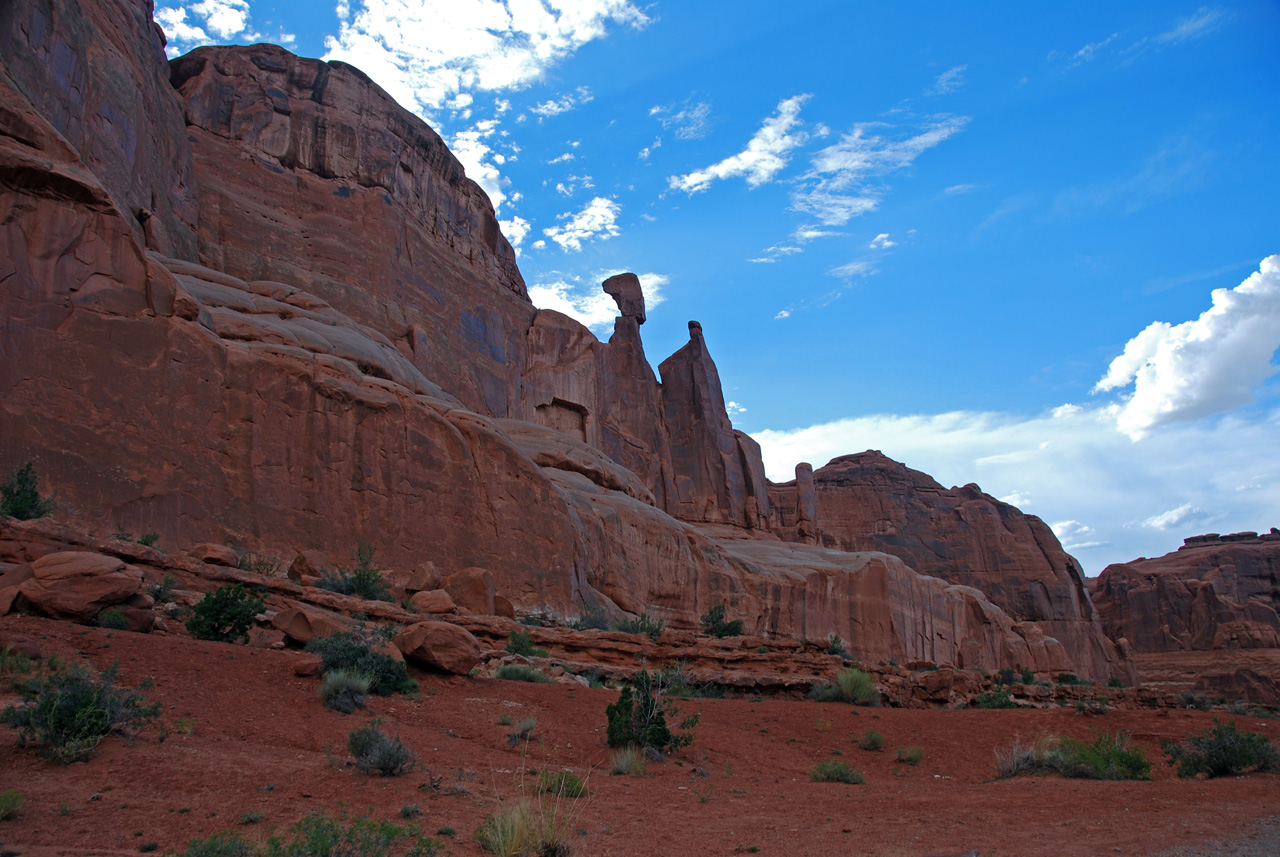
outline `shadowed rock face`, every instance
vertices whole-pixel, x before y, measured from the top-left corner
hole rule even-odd
[[[1191,689],[1219,696],[1271,703],[1280,701],[1280,529],[1267,534],[1243,533],[1225,536],[1214,534],[1186,539],[1183,547],[1161,557],[1111,565],[1089,583],[1092,596],[1107,633],[1115,639],[1125,638],[1137,656],[1142,680],[1165,684],[1172,689]]]
[[[769,535],[770,498],[757,445],[729,424],[716,369],[696,322],[687,345],[662,364],[659,385],[639,340],[644,301],[634,276],[609,281],[622,313],[607,344],[562,314],[533,309],[488,200],[432,131],[350,66],[301,59],[273,46],[203,48],[166,66],[146,2],[59,3],[56,15],[38,0],[16,0],[3,8],[5,74],[0,75],[0,196],[0,319],[0,471],[33,460],[67,518],[101,530],[157,531],[177,551],[208,542],[283,557],[313,550],[339,560],[369,541],[394,578],[432,562],[442,578],[470,568],[492,575],[495,604],[574,615],[588,609],[656,615],[684,628],[717,603],[764,635],[844,636],[861,656],[944,660],[987,669],[1016,664],[1106,676],[1090,643],[1024,621],[1023,597],[988,574],[997,598],[915,573],[898,559],[748,538]],[[40,21],[50,22],[46,40],[90,53],[102,43],[131,59],[87,75],[84,103],[41,91],[45,70],[10,58],[39,41]],[[64,134],[45,117],[65,111],[67,129],[111,104],[134,104],[140,119]],[[149,232],[130,209],[143,189],[172,201],[153,210]],[[805,519],[814,535],[827,523],[822,482],[815,473],[816,512]],[[150,166],[137,176],[108,153],[124,147]],[[1048,587],[1026,603],[1054,606],[1071,594]],[[183,188],[189,188],[195,216],[184,220]]]

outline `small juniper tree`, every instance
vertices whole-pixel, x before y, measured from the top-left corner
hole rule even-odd
[[[0,486],[0,513],[21,520],[28,520],[46,516],[52,511],[54,504],[51,498],[41,498],[39,492],[39,477],[35,474],[32,463],[28,461],[24,466],[14,471]]]

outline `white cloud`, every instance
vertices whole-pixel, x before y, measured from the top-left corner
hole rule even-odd
[[[1116,405],[1116,419],[1121,430],[1138,440],[1155,428],[1233,410],[1254,400],[1254,389],[1278,371],[1271,359],[1280,345],[1280,254],[1263,259],[1259,270],[1233,289],[1219,288],[1212,291],[1212,306],[1195,320],[1175,325],[1156,321],[1127,343],[1122,354],[1113,360],[1106,375],[1095,386],[1094,393],[1134,387],[1133,393]]]
[[[1202,7],[1193,15],[1182,18],[1177,21],[1174,27],[1153,37],[1153,41],[1162,44],[1175,44],[1201,37],[1214,29],[1226,19],[1226,15],[1222,10]]]
[[[1167,530],[1182,524],[1190,518],[1199,514],[1200,510],[1189,503],[1185,503],[1179,506],[1148,518],[1142,522],[1143,526],[1159,530]]]
[[[957,195],[967,193],[973,191],[977,186],[973,184],[958,184],[949,187],[944,190],[944,193],[948,195]]]
[[[439,108],[457,92],[518,90],[541,78],[547,70],[587,43],[605,36],[611,23],[643,28],[650,20],[628,0],[580,0],[574,4],[491,0],[457,0],[429,4],[418,0],[358,0],[352,4],[339,3],[339,34],[327,38],[325,60],[345,60],[366,72],[404,106],[421,114]]]
[[[572,153],[566,152],[546,162],[550,165],[566,162],[574,159],[577,157]]]
[[[587,87],[579,86],[573,94],[565,95],[560,98],[540,103],[529,110],[543,118],[554,116],[570,111],[582,104],[588,103],[593,100],[593,95]]]
[[[776,481],[791,479],[796,462],[809,461],[817,466],[835,456],[874,448],[951,486],[975,482],[994,496],[1010,496],[1022,486],[1035,485],[1035,513],[1050,522],[1086,522],[1092,532],[1079,534],[1078,556],[1090,574],[1097,574],[1105,564],[1158,555],[1178,548],[1182,538],[1205,531],[1264,530],[1280,522],[1280,435],[1280,408],[1255,416],[1236,415],[1167,427],[1136,444],[1117,429],[1114,417],[1106,408],[1080,408],[1032,417],[997,413],[957,412],[933,415],[869,415],[801,428],[752,432],[762,447],[767,474]],[[1143,523],[1185,504],[1205,511],[1164,532]],[[1005,458],[1010,452],[1026,452],[1012,460]]]
[[[946,117],[935,121],[900,140],[871,132],[885,126],[881,123],[859,123],[838,142],[819,151],[812,159],[812,167],[803,177],[802,187],[792,196],[793,209],[815,215],[824,225],[842,225],[852,218],[876,209],[883,190],[874,182],[881,177],[910,166],[918,156],[962,130],[969,121],[968,117]]]
[[[479,121],[472,128],[456,133],[449,141],[449,148],[462,164],[468,178],[477,182],[490,198],[496,214],[506,200],[504,189],[510,181],[500,175],[497,165],[506,159],[492,149],[489,142],[497,131],[498,119]]]
[[[589,277],[555,274],[556,279],[529,287],[530,300],[537,308],[555,310],[576,319],[599,335],[607,334],[618,315],[616,301],[602,290],[600,283],[622,270],[598,271]],[[645,300],[646,313],[665,301],[663,290],[670,280],[666,275],[649,272],[637,274]]]
[[[879,233],[872,241],[869,245],[871,249],[886,249],[897,245],[897,242],[891,241],[888,233]]]
[[[964,85],[964,73],[967,69],[967,65],[958,65],[938,75],[932,88],[925,93],[929,95],[941,95],[956,91]]]
[[[726,403],[726,413],[731,417],[747,412],[747,408],[734,401],[730,401]]]
[[[642,160],[647,160],[655,149],[661,147],[662,143],[661,137],[657,137],[651,145],[641,150],[638,154],[638,158]]]
[[[804,93],[779,102],[775,115],[767,119],[741,152],[705,168],[680,176],[670,176],[669,187],[691,194],[707,190],[715,180],[741,176],[746,178],[749,187],[754,188],[772,180],[789,162],[791,151],[808,140],[808,134],[795,128],[803,123],[799,117],[800,110],[809,95]]]
[[[579,189],[589,189],[594,188],[592,177],[588,175],[584,176],[571,175],[563,182],[558,182],[555,186],[555,190],[559,193],[566,196],[571,196],[576,193]]]
[[[1092,539],[1094,528],[1077,521],[1069,520],[1050,524],[1051,529],[1062,545],[1068,552],[1082,549],[1105,546],[1105,543]]]
[[[595,197],[580,212],[560,214],[558,218],[566,221],[564,224],[542,230],[545,235],[565,250],[581,251],[583,242],[594,240],[606,240],[619,234],[619,229],[616,222],[621,210],[620,204],[606,197]]]
[[[774,317],[775,320],[785,319],[792,315],[792,310],[788,309],[783,309],[778,312]]]
[[[256,41],[262,34],[249,33],[250,11],[248,0],[198,0],[193,2],[166,7],[159,7],[154,10],[154,17],[164,30],[169,44],[165,50],[171,58],[201,44],[226,43],[240,35],[243,41]]]
[[[672,106],[656,106],[650,109],[649,115],[658,119],[665,129],[674,128],[674,135],[680,140],[702,139],[710,131],[710,104],[705,102],[686,102],[678,111]]]
[[[520,246],[530,231],[530,223],[520,216],[514,216],[509,220],[500,220],[499,224],[504,235],[516,250],[518,255]]]
[[[795,229],[792,236],[795,240],[801,243],[806,243],[819,238],[836,237],[846,234],[841,232],[829,230],[824,230],[814,225],[802,225]]]
[[[871,275],[877,273],[873,263],[866,260],[855,260],[843,265],[835,268],[828,271],[831,275],[843,278],[850,279],[854,277],[866,277]]]
[[[1011,494],[997,498],[1002,502],[1019,507],[1020,509],[1024,509],[1032,505],[1032,500],[1030,495],[1020,490],[1015,489]]]

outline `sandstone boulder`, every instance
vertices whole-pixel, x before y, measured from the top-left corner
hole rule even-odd
[[[142,572],[128,566],[118,558],[86,551],[65,551],[44,556],[31,563],[32,578],[18,585],[19,593],[39,611],[55,617],[84,622],[92,621],[103,609],[120,604],[139,592],[143,581]]]
[[[336,616],[313,609],[296,606],[276,613],[271,622],[272,626],[283,633],[287,638],[300,645],[304,645],[314,637],[322,637],[348,630],[347,624]]]
[[[447,576],[440,582],[440,588],[448,594],[456,605],[474,613],[488,615],[495,615],[495,588],[492,574],[486,568],[470,567]]]
[[[419,612],[431,614],[445,614],[457,612],[457,607],[447,591],[441,589],[416,591],[411,597],[409,601],[411,607]]]
[[[392,640],[406,659],[422,666],[459,675],[466,675],[481,659],[482,651],[478,640],[468,631],[458,626],[443,622],[428,621],[414,624]]]
[[[233,549],[222,544],[202,543],[188,551],[188,555],[197,560],[208,564],[219,565],[238,569],[240,562],[240,555]]]
[[[414,568],[404,586],[405,592],[410,594],[438,589],[441,575],[433,562],[425,562]]]

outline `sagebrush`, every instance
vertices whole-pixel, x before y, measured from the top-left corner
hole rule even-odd
[[[186,622],[186,628],[196,639],[224,642],[247,642],[255,617],[265,608],[265,597],[251,595],[240,582],[221,586],[206,594],[193,608],[192,615]]]

